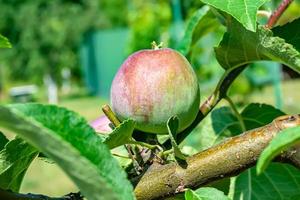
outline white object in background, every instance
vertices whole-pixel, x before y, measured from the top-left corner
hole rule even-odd
[[[65,94],[69,94],[71,90],[71,83],[70,79],[71,77],[71,73],[70,69],[66,68],[62,69],[61,73],[63,81],[62,79],[62,92]]]
[[[48,103],[53,104],[57,104],[58,102],[57,86],[55,82],[52,77],[48,74],[44,76],[44,82],[47,88],[48,102]]]

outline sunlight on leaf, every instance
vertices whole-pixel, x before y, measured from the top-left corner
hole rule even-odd
[[[224,1],[218,0],[200,0],[203,2],[214,7],[223,11],[231,15],[238,21],[247,29],[254,32],[256,31],[256,26],[257,12],[260,7],[269,0],[228,0]]]

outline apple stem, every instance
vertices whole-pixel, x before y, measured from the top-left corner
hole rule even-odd
[[[109,105],[106,104],[102,106],[102,110],[103,112],[106,116],[116,128],[118,126],[121,124],[117,117],[116,116],[111,109]]]
[[[157,44],[154,40],[151,44],[153,50],[158,50],[162,48],[163,44],[163,42],[159,42],[161,43],[157,45]]]

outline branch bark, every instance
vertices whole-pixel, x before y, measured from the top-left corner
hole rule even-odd
[[[255,165],[258,158],[261,153],[273,138],[283,129],[300,125],[300,115],[294,115],[294,119],[289,116],[285,116],[277,118],[271,123],[263,127],[248,131],[238,136],[228,139],[222,143],[202,152],[196,154],[187,159],[187,165],[183,167],[174,162],[169,164],[163,165],[154,163],[140,180],[135,189],[135,193],[138,200],[146,200],[161,199],[164,197],[171,196],[179,192],[183,188],[196,188],[216,180],[236,175],[249,168]],[[277,157],[276,161],[288,163],[300,168],[300,145],[299,147],[295,147]]]
[[[7,200],[83,200],[83,199],[82,195],[78,192],[79,193],[71,193],[66,195],[62,197],[51,197],[44,195],[37,194],[33,194],[29,193],[30,194],[24,194],[16,193],[11,191],[5,190],[0,188],[0,199]]]

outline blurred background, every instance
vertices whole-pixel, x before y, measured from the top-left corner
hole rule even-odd
[[[13,47],[9,49],[0,49],[0,103],[35,102],[58,104],[78,112],[88,120],[92,120],[101,115],[101,105],[109,102],[110,84],[117,70],[127,56],[140,49],[151,48],[151,41],[163,42],[164,47],[176,48],[183,36],[187,20],[203,4],[198,0],[149,0],[145,1],[137,0],[0,0],[0,33],[9,39]],[[268,103],[291,113],[299,112],[300,93],[298,92],[300,87],[299,75],[278,63],[260,62],[249,67],[235,82],[230,91],[230,96],[242,107],[250,102],[261,102]],[[213,47],[218,45],[226,28],[220,26],[215,32],[206,35],[197,42],[189,59],[198,75],[201,92],[201,100],[207,98],[214,88],[223,71],[215,59]],[[25,179],[21,192],[41,193],[51,195],[60,195],[78,190],[57,166],[51,163],[38,160],[33,163]],[[295,1],[289,8],[279,23],[285,23],[299,17],[300,1]],[[279,1],[272,1],[261,8],[270,11],[276,7]],[[266,19],[262,17],[259,22],[264,23]]]

